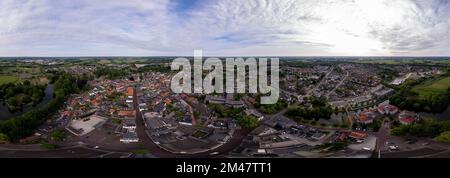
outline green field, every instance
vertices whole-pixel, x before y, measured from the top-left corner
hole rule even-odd
[[[412,91],[417,92],[420,96],[424,97],[435,94],[445,93],[450,85],[450,76],[446,77],[441,77],[433,80],[429,80],[421,84],[414,87],[413,87]]]
[[[361,60],[363,61],[358,61],[358,63],[367,64],[392,64],[390,65],[398,64],[402,64],[402,61],[388,60]]]
[[[399,60],[385,59],[382,59],[378,60],[362,60],[356,61],[356,63],[367,64],[377,64],[396,65],[404,64],[421,65],[450,65],[450,61],[446,60],[425,60],[417,59]]]
[[[15,76],[0,76],[0,85],[8,83],[12,83],[17,81],[18,79],[19,81],[19,78]]]

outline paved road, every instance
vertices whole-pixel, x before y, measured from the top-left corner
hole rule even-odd
[[[71,147],[61,148],[53,150],[46,150],[28,149],[0,148],[0,157],[3,158],[89,158],[100,157],[104,155],[112,154],[116,154],[120,155],[121,153],[112,152],[101,150],[92,149],[87,147],[81,146],[73,146]]]
[[[346,70],[342,68],[341,69],[346,71],[346,77],[345,75],[344,79],[341,80],[339,84],[335,86],[336,87],[332,89],[334,90],[332,90],[326,94],[326,97],[329,97],[330,94],[334,92],[335,92],[335,90],[341,86],[344,82],[345,81],[346,81],[349,76],[349,74],[348,70]]]
[[[322,79],[314,88],[308,91],[307,91],[306,95],[309,96],[311,93],[312,92],[318,89],[320,85],[321,85],[325,82],[327,77],[334,71],[334,67],[331,68],[331,69]]]

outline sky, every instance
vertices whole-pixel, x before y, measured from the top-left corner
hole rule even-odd
[[[446,0],[289,0],[75,0],[0,0],[0,56],[192,56],[195,49],[202,49],[204,55],[225,56],[450,56],[450,2]]]

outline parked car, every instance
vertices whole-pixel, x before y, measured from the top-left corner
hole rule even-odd
[[[389,145],[389,150],[394,151],[399,150],[399,147],[395,145],[391,145],[390,147]]]

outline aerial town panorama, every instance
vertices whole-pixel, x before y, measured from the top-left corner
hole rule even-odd
[[[45,0],[35,1],[0,0],[0,158],[187,158],[215,158],[261,160],[257,158],[449,158],[450,152],[450,1],[378,0],[322,0],[248,0],[244,1],[222,0],[156,0],[102,1],[98,0],[60,1]]]

